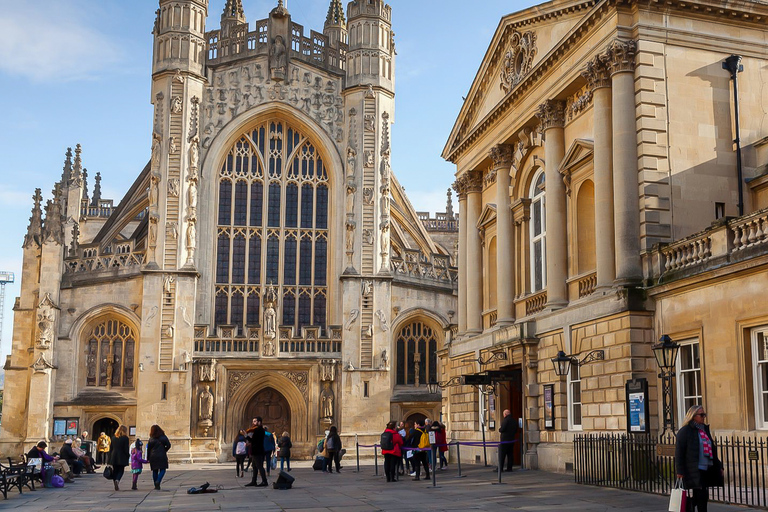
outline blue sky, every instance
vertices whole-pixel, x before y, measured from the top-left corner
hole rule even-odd
[[[152,29],[157,0],[0,0],[0,92],[0,149],[2,153],[2,183],[0,187],[0,241],[0,270],[16,272],[17,283],[6,286],[5,321],[2,333],[2,365],[11,343],[14,298],[18,295],[22,253],[21,246],[31,210],[33,189],[40,187],[47,200],[55,181],[60,178],[66,148],[80,142],[91,188],[96,171],[102,174],[103,198],[120,199],[149,158],[152,112],[150,100]],[[417,210],[444,211],[447,187],[453,182],[454,166],[439,157],[458,113],[501,17],[533,4],[516,0],[486,0],[479,2],[452,0],[390,0],[397,48],[396,75],[396,122],[392,129],[393,169]],[[327,0],[287,0],[286,4],[295,22],[321,33],[329,4]],[[278,0],[243,0],[249,24],[266,17]],[[217,28],[225,0],[211,0],[207,29]]]

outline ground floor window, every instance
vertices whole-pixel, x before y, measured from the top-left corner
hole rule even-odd
[[[755,408],[755,416],[756,428],[761,429],[768,429],[768,326],[761,326],[752,330],[751,335],[753,369],[752,367],[753,377]]]
[[[580,369],[578,364],[572,364],[568,376],[568,398],[569,420],[569,430],[582,430],[582,408],[581,385]]]
[[[702,404],[701,367],[699,339],[690,339],[679,342],[681,346],[679,352],[676,370],[678,424],[681,424],[687,410],[693,405]]]

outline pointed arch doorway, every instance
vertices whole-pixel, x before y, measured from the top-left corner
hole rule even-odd
[[[94,422],[93,427],[91,431],[92,433],[91,437],[95,440],[99,437],[102,432],[111,437],[115,434],[119,425],[117,421],[111,418],[107,417],[102,417],[102,418]]]
[[[241,422],[245,429],[249,427],[253,418],[257,416],[262,417],[264,426],[266,427],[278,437],[285,431],[290,432],[291,422],[291,411],[287,400],[281,393],[270,387],[267,387],[257,392],[249,401],[244,411],[244,415]]]

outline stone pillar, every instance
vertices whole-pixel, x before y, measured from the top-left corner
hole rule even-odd
[[[611,105],[610,72],[605,55],[598,55],[591,60],[582,74],[588,80],[593,93],[594,144],[593,166],[594,189],[596,264],[597,288],[612,287],[616,274],[615,265],[613,187],[612,162],[613,154],[612,111]]]
[[[467,329],[467,282],[466,278],[467,274],[467,246],[466,242],[467,232],[467,198],[464,180],[459,179],[452,185],[459,198],[459,259],[457,263],[458,269],[458,332],[463,335]]]
[[[636,42],[615,40],[609,47],[606,54],[611,71],[612,89],[613,155],[615,229],[616,261],[616,283],[622,285],[637,283],[642,279],[642,271],[640,259],[640,222],[636,114],[634,76],[634,63],[636,52]]]
[[[539,106],[537,115],[542,123],[545,143],[546,215],[546,272],[547,308],[556,309],[567,305],[567,238],[566,215],[566,195],[565,186],[559,172],[559,166],[565,154],[564,135],[564,101],[548,100]]]
[[[466,207],[467,211],[466,222],[467,233],[466,242],[466,288],[467,332],[474,333],[479,333],[483,331],[482,316],[483,294],[483,269],[482,246],[479,232],[477,225],[482,209],[482,173],[478,171],[469,171],[466,175],[466,190],[467,194]]]
[[[501,144],[491,149],[490,155],[493,161],[497,177],[497,269],[497,326],[513,324],[515,319],[514,306],[515,275],[514,270],[514,236],[509,189],[511,180],[510,176],[513,154],[513,146]]]

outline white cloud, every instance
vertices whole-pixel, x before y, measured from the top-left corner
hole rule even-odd
[[[57,81],[74,81],[94,78],[98,71],[118,61],[121,50],[111,39],[83,21],[87,17],[84,7],[70,4],[65,6],[53,1],[23,2],[4,6],[0,18],[0,45],[4,50],[0,65],[0,70],[11,75],[24,77],[34,82]]]

